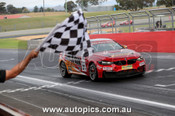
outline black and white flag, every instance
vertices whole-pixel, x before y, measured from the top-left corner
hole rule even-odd
[[[44,52],[45,51],[48,49],[52,49],[53,52],[58,53],[65,52],[80,56],[83,54],[84,57],[92,55],[92,51],[91,44],[89,36],[87,32],[87,21],[84,16],[83,12],[81,10],[77,10],[79,11],[74,12],[70,17],[64,20],[61,24],[57,24],[55,27],[49,34],[45,39],[43,43],[39,46],[40,51]]]

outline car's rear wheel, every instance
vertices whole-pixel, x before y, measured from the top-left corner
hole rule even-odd
[[[60,72],[62,77],[65,78],[70,78],[71,76],[72,75],[68,73],[65,63],[62,61],[60,64]]]
[[[94,81],[98,81],[98,74],[97,69],[94,63],[92,63],[89,67],[89,75],[91,80]]]

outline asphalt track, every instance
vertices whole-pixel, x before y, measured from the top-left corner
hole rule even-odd
[[[107,107],[132,107],[132,113],[86,113],[85,116],[114,116],[118,115],[135,116],[159,115],[170,116],[174,116],[175,112],[175,58],[175,54],[171,53],[142,53],[146,60],[147,64],[149,64],[146,74],[142,77],[136,77],[121,79],[112,79],[102,80],[99,82],[91,82],[88,77],[74,75],[70,78],[62,78],[58,70],[58,55],[43,53],[45,54],[40,54],[38,58],[33,60],[22,74],[20,74],[16,79],[10,80],[3,84],[0,84],[0,102],[21,110],[25,112],[34,116],[50,116],[55,115],[62,116],[80,116],[84,114],[80,113],[43,113],[42,108],[47,107],[100,107],[98,108]],[[27,51],[23,50],[8,50],[0,49],[0,69],[10,69],[16,64],[23,59]]]

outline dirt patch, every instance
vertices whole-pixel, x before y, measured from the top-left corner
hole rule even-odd
[[[26,40],[24,41],[35,39],[44,38],[48,35],[35,35],[31,36],[25,36],[15,38],[18,40]]]

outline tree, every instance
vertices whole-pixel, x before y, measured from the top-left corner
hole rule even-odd
[[[72,1],[68,1],[67,4],[67,10],[68,12],[72,12],[75,7],[76,9],[77,5]],[[65,2],[64,7],[66,10],[66,4]]]
[[[38,12],[38,7],[36,5],[33,10],[33,12]]]
[[[39,12],[43,12],[43,7],[40,7],[39,10]]]
[[[6,3],[4,2],[0,2],[0,14],[6,13],[6,8],[5,7]]]
[[[19,9],[16,9],[13,5],[9,4],[8,6],[7,4],[7,9],[8,13],[13,14],[18,13]]]
[[[52,7],[51,12],[55,12],[54,7],[53,9]]]
[[[26,7],[22,7],[22,13],[29,13],[30,12]]]
[[[116,0],[117,3],[119,3],[119,5],[122,9],[127,10],[135,10],[135,11],[139,9],[143,9],[143,7],[146,7],[153,6],[153,2],[154,4],[155,0]]]
[[[44,11],[48,12],[51,12],[51,8],[48,8]]]
[[[157,6],[164,5],[167,7],[169,7],[175,5],[175,0],[157,0]]]
[[[123,9],[118,5],[114,5],[114,6],[116,9],[117,10]]]
[[[15,10],[15,13],[22,13],[22,8],[15,8],[16,12]]]
[[[76,0],[76,2],[80,7],[84,9],[85,8],[87,8],[88,4],[93,5],[99,5],[99,4],[104,2],[108,0]]]

